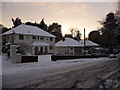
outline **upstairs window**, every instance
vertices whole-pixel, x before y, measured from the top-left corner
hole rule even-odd
[[[73,47],[70,47],[70,50],[73,50]]]
[[[53,39],[54,38],[50,37],[50,41],[53,41]]]
[[[24,36],[23,35],[19,35],[19,38],[20,40],[24,40]]]
[[[36,36],[33,36],[33,39],[36,39]]]

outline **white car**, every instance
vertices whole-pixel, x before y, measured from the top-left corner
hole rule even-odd
[[[112,54],[111,55],[110,53],[109,58],[116,58],[116,55]]]

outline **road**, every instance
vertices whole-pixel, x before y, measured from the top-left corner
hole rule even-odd
[[[92,62],[86,63],[84,64],[66,68],[55,71],[54,70],[50,71],[46,74],[39,72],[39,70],[23,73],[18,74],[4,75],[2,76],[2,80],[3,88],[22,88],[20,89],[31,88],[35,89],[38,88],[94,88],[92,87],[96,88],[100,87],[101,84],[104,88],[104,86],[102,82],[104,81],[104,82],[109,79],[110,80],[115,79],[113,80],[117,80],[120,75],[120,69],[119,65],[120,61],[119,59],[114,58],[111,60],[104,60]],[[118,83],[114,84],[117,85],[118,85]],[[118,80],[117,82],[119,82]]]

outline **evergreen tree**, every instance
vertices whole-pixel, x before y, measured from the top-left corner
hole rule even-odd
[[[91,31],[88,36],[88,39],[96,43],[100,44],[100,34],[99,30],[94,30],[96,31]]]
[[[106,18],[104,22],[102,23],[103,27],[101,29],[102,34],[101,37],[103,38],[104,36],[104,41],[105,39],[107,43],[106,43],[109,49],[109,52],[112,53],[113,53],[113,49],[116,48],[116,32],[118,25],[117,20],[114,13],[108,13],[106,16]]]
[[[60,41],[63,37],[62,36],[61,27],[62,26],[57,23],[53,23],[52,25],[49,25],[48,30],[48,32],[56,36],[56,42]]]
[[[22,23],[21,19],[17,18],[14,20],[12,17],[12,21],[14,26],[12,27],[16,27],[20,25],[21,23],[22,25]]]
[[[44,19],[44,17],[40,23],[39,27],[44,30],[47,31],[48,31],[48,28],[46,23],[45,25]]]

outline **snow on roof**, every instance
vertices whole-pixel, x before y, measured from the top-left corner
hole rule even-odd
[[[89,40],[85,40],[85,44],[87,47],[94,46],[99,46],[99,45]],[[80,40],[80,43],[83,44],[84,47],[84,40]]]
[[[55,46],[58,47],[84,47],[84,40],[80,40],[78,43],[78,41],[71,38],[65,38],[64,42],[63,40],[62,40],[56,43]],[[85,40],[86,44],[87,47],[92,46],[100,46],[98,44],[94,43],[93,42],[89,40]]]
[[[79,42],[71,38],[65,38],[64,42],[63,40],[62,40],[56,43],[55,46],[60,47],[80,47],[81,46]]]
[[[35,46],[50,46],[48,43],[44,42],[34,42],[30,45]]]
[[[18,26],[2,34],[5,35],[6,35],[14,33],[21,34],[34,35],[42,36],[51,37],[57,37],[53,35],[37,27],[28,25],[26,25],[22,24]]]

